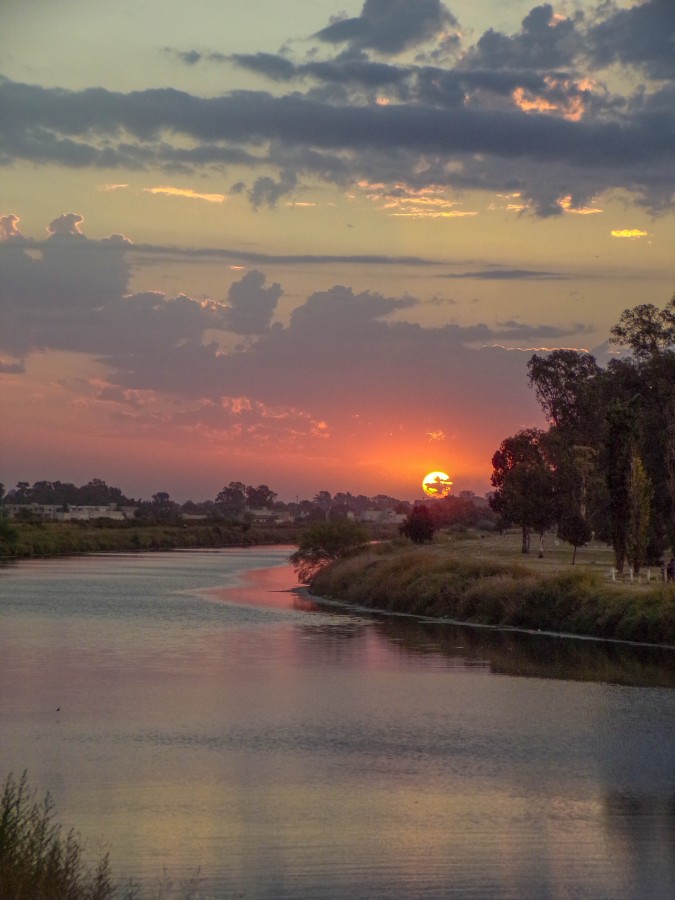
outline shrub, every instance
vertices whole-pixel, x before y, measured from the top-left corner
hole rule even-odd
[[[365,527],[350,520],[345,519],[331,522],[320,522],[311,526],[301,534],[298,549],[289,557],[296,570],[301,583],[308,584],[316,573],[331,562],[351,556],[364,550],[368,546],[370,539],[369,533]]]
[[[72,829],[63,838],[60,826],[53,821],[53,805],[48,793],[41,803],[30,790],[25,772],[18,783],[11,774],[5,781],[0,802],[0,896],[5,900],[17,898],[48,898],[52,900],[106,900],[115,896],[115,890],[111,882],[108,855],[104,856],[94,869],[88,869],[83,863],[80,843]]]

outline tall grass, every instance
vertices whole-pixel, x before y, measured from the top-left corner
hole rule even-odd
[[[202,896],[199,871],[176,884],[165,871],[151,890],[141,892],[138,885],[130,881],[123,886],[113,880],[107,852],[93,866],[84,861],[82,841],[73,829],[63,833],[62,827],[54,820],[54,805],[48,792],[41,801],[28,785],[27,772],[18,781],[12,773],[5,779],[0,800],[0,900],[140,900],[143,896],[151,900],[199,900]]]
[[[471,557],[464,547],[434,545],[427,547],[393,547],[372,551],[321,571],[311,583],[311,592],[348,603],[387,611],[476,623],[662,644],[675,644],[675,586],[665,585],[632,588],[607,584],[598,568],[568,568],[566,572],[547,567],[536,571],[530,566],[487,557]]]
[[[71,829],[63,836],[61,826],[54,822],[53,804],[48,793],[42,801],[37,801],[34,792],[30,791],[25,772],[18,782],[11,774],[5,781],[0,802],[0,897],[4,900],[106,900],[119,896],[112,883],[107,853],[92,869],[85,865],[82,858],[82,848],[78,838]]]

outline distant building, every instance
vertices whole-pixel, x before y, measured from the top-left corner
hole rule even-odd
[[[244,518],[255,524],[268,525],[278,525],[289,524],[294,521],[294,518],[289,512],[272,510],[266,508],[258,509],[247,508],[244,514]]]
[[[376,509],[370,509],[362,512],[359,517],[361,522],[374,524],[399,525],[406,521],[406,515],[403,513],[398,513],[391,509],[386,509],[382,510]]]
[[[133,517],[136,507],[129,507],[117,508],[117,504],[97,505],[41,504],[35,503],[28,504],[5,504],[3,508],[10,519],[16,519],[27,513],[36,518],[52,521],[87,521],[102,518],[116,521],[120,521]]]

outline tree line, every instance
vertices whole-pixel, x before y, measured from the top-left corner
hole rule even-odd
[[[323,489],[310,498],[287,503],[279,500],[277,493],[266,484],[250,485],[240,481],[230,481],[212,499],[196,502],[192,500],[181,503],[175,502],[167,491],[156,492],[148,499],[135,499],[126,496],[120,488],[111,486],[98,477],[80,486],[68,482],[40,480],[31,485],[28,481],[20,481],[14,488],[7,491],[0,484],[0,503],[24,506],[28,517],[31,504],[60,507],[64,511],[74,506],[96,506],[135,507],[135,519],[168,523],[189,515],[199,515],[215,519],[237,520],[253,509],[284,513],[304,521],[320,521],[345,519],[350,512],[357,515],[371,509],[406,511],[411,507],[409,502],[382,494],[371,497],[339,491],[334,495]]]
[[[602,368],[589,352],[558,348],[545,356],[534,353],[528,363],[528,378],[549,423],[548,430],[528,428],[504,439],[492,458],[494,491],[489,502],[504,526],[512,523],[522,528],[522,552],[529,553],[531,535],[539,535],[542,554],[544,533],[553,528],[576,549],[594,537],[612,544],[617,571],[622,572],[627,564],[637,573],[642,565],[662,564],[665,548],[675,548],[675,294],[663,309],[647,303],[625,310],[611,331],[610,342],[626,350]]]

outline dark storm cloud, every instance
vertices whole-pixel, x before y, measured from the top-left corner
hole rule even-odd
[[[273,206],[309,178],[347,188],[360,181],[413,187],[444,186],[451,190],[520,191],[537,215],[561,215],[560,198],[570,196],[574,207],[610,189],[623,189],[653,211],[671,207],[675,197],[675,108],[671,78],[675,6],[671,0],[649,0],[626,11],[607,3],[566,19],[554,14],[550,3],[534,7],[514,35],[488,30],[451,65],[427,65],[380,61],[377,54],[390,56],[414,44],[434,49],[437,32],[455,21],[438,0],[367,0],[359,17],[335,22],[319,34],[321,45],[340,43],[340,51],[330,59],[310,58],[300,62],[275,54],[236,55],[227,60],[280,83],[301,80],[303,89],[279,95],[263,91],[234,91],[218,97],[199,97],[173,89],[142,90],[125,94],[99,89],[68,91],[0,80],[0,161],[7,165],[16,160],[72,166],[196,172],[239,166],[249,170],[246,182],[237,181],[254,207]],[[625,66],[622,91],[637,71],[642,82],[632,93],[611,92],[601,68],[616,61]],[[221,55],[185,51],[185,64],[226,59]],[[656,83],[645,82],[645,74],[662,78]]]
[[[320,41],[337,44],[347,44],[354,50],[371,49],[384,54],[395,54],[424,42],[450,26],[457,26],[457,21],[447,8],[438,0],[366,0],[358,17],[337,20],[316,35]]]

